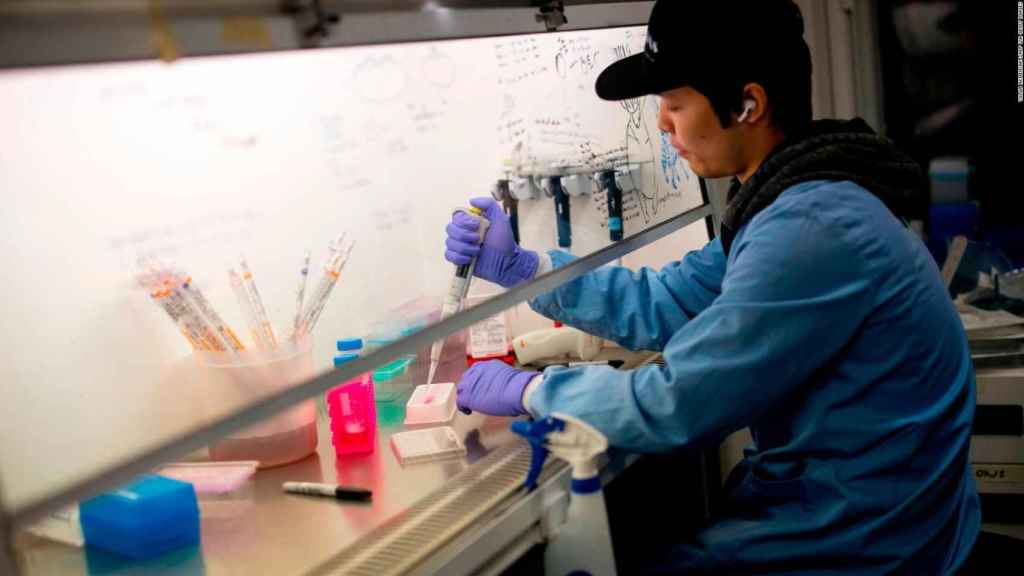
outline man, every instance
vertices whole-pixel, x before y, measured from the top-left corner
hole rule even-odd
[[[667,573],[950,574],[962,566],[980,527],[978,502],[967,459],[974,404],[973,373],[962,327],[934,264],[923,246],[898,217],[921,191],[918,167],[861,121],[811,121],[809,53],[798,8],[789,0],[659,1],[652,12],[645,52],[613,64],[597,80],[598,96],[611,100],[660,94],[659,126],[699,176],[736,176],[719,238],[658,271],[615,268],[596,270],[530,302],[537,312],[633,349],[661,350],[667,364],[620,372],[607,367],[549,368],[543,374],[520,371],[496,361],[473,366],[457,385],[460,408],[501,415],[565,413],[582,418],[603,432],[613,446],[636,451],[664,451],[695,444],[714,445],[733,431],[749,426],[754,442],[727,482],[727,511],[691,541],[680,545],[659,569]],[[499,206],[489,199],[476,199],[494,224],[480,245],[474,220],[458,214],[448,227],[447,259],[459,264],[478,254],[477,275],[505,286],[516,285],[571,259],[564,253],[537,254],[516,246]]]

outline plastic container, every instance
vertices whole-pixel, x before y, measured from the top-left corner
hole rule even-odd
[[[306,341],[297,345],[283,344],[273,351],[245,351],[240,354],[201,352],[195,353],[205,388],[202,398],[209,416],[219,416],[312,378],[314,374],[310,343]],[[316,402],[309,400],[228,437],[210,447],[210,456],[212,460],[231,461],[256,460],[262,468],[282,465],[299,460],[313,453],[317,445]]]
[[[191,484],[155,475],[145,475],[135,482],[118,490],[106,493],[81,503],[81,523],[86,545],[136,559],[150,558],[171,550],[197,544],[199,540],[199,512],[195,490]]]
[[[454,417],[456,408],[456,395],[454,383],[439,383],[428,385],[421,385],[416,387],[406,406],[405,425],[411,425],[442,424],[450,422]]]
[[[472,326],[468,330],[468,336],[466,346],[466,357],[477,359],[489,359],[498,358],[508,355],[512,348],[508,328],[508,319],[503,311]],[[476,296],[467,299],[468,307],[474,307],[488,300],[491,296],[485,297]]]
[[[376,446],[376,438],[377,420],[374,391],[374,381],[370,374],[363,374],[329,391],[326,396],[333,445],[337,456],[372,453]],[[335,358],[335,367],[359,357],[355,353]]]
[[[411,361],[408,357],[403,357],[379,368],[373,372],[372,380],[374,384],[376,400],[380,402],[393,402],[412,387],[412,377],[409,371]]]

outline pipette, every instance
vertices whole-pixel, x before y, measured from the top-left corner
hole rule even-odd
[[[303,311],[304,297],[308,275],[311,255],[309,250],[306,250],[304,257],[302,266],[300,270],[300,278],[296,294],[296,311],[294,319],[293,330],[298,330],[302,320]]]
[[[194,350],[205,350],[207,347],[194,327],[181,318],[179,310],[170,302],[171,291],[167,289],[158,289],[150,293],[152,300],[164,310],[179,329],[185,338],[187,339]]]
[[[164,287],[169,293],[167,299],[172,307],[178,311],[179,316],[197,331],[205,345],[206,349],[217,351],[224,351],[230,348],[230,344],[226,339],[222,340],[221,336],[199,310],[194,303],[189,300],[182,289],[183,280],[173,272],[168,271],[169,275],[164,281]]]
[[[253,341],[258,349],[264,350],[269,348],[265,340],[265,336],[262,328],[259,323],[251,301],[240,276],[233,268],[229,268],[228,271],[230,284],[234,292],[240,308],[241,309],[246,323],[249,328]]]
[[[458,312],[469,290],[470,284],[477,259],[474,257],[469,263],[456,267],[443,304],[441,314],[441,321]],[[431,347],[430,365],[426,384],[431,384],[440,360],[446,339],[437,340]],[[478,220],[480,239],[482,243],[491,222],[484,217],[480,209],[474,207],[457,210]]]
[[[181,285],[182,291],[186,298],[206,321],[211,324],[221,338],[222,344],[226,344],[227,348],[235,352],[243,351],[244,347],[234,332],[223,320],[203,294],[194,284],[190,276],[185,276],[184,280]]]
[[[241,256],[239,262],[243,281],[257,319],[264,332],[265,338],[271,348],[277,347],[277,340],[263,304],[261,297],[257,288],[250,269],[244,256]]]
[[[310,333],[314,327],[339,277],[342,270],[347,263],[354,245],[354,241],[350,241],[345,245],[339,244],[332,249],[332,254],[324,269],[324,274],[306,309],[300,322],[292,337],[293,341]]]

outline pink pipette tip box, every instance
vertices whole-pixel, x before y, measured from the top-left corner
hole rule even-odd
[[[435,384],[417,386],[406,405],[406,412],[405,425],[443,424],[451,421],[454,417],[456,406],[456,392],[454,383],[439,383]]]

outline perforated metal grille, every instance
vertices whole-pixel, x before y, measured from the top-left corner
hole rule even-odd
[[[518,442],[496,450],[447,482],[445,486],[426,497],[404,512],[369,533],[337,555],[310,572],[310,576],[385,576],[402,574],[413,568],[479,518],[522,487],[530,466],[530,450],[526,442]]]

